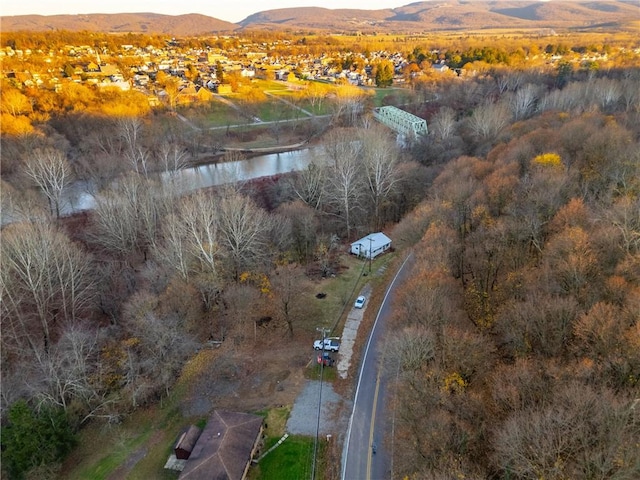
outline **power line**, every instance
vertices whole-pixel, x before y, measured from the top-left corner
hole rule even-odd
[[[314,443],[313,459],[312,468],[312,473],[311,480],[315,480],[316,465],[317,457],[317,451],[320,422],[322,399],[323,375],[324,367],[324,363],[325,341],[327,331],[331,331],[324,327],[317,327],[316,330],[322,332],[322,347],[320,360],[320,380],[318,404],[317,413],[317,422]]]

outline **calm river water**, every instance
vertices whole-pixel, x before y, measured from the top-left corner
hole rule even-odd
[[[176,171],[171,174],[172,180],[181,188],[183,193],[203,188],[276,175],[305,169],[314,160],[319,163],[326,161],[321,147],[313,147],[294,151],[257,156],[249,159],[222,163],[201,165]],[[97,193],[93,192],[92,186],[86,182],[74,182],[66,192],[62,210],[64,216],[94,208]],[[163,181],[167,179],[168,174],[161,174]]]
[[[305,169],[313,161],[321,164],[327,160],[321,147],[314,147],[294,151],[272,154],[261,155],[249,159],[222,163],[201,165],[176,171],[171,174],[172,179],[181,189],[183,193],[203,188],[271,176]],[[84,181],[76,181],[64,193],[61,208],[61,213],[66,216],[71,214],[93,209],[96,203],[96,197],[99,193],[91,183]],[[3,225],[16,221],[10,207],[1,209],[1,224]],[[161,174],[163,181],[167,178],[169,174]]]

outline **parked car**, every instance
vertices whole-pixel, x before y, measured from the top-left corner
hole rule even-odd
[[[324,352],[318,354],[317,361],[317,363],[325,366],[329,367],[333,366],[335,362],[333,358],[331,357],[329,352],[324,351]]]
[[[340,343],[335,339],[325,338],[324,341],[324,349],[322,340],[316,340],[314,343],[314,349],[317,350],[333,351],[336,352],[339,350]]]
[[[364,304],[366,300],[365,296],[358,296],[354,304],[354,307],[359,309],[363,308]]]

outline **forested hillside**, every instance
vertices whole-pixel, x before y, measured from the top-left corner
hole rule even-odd
[[[487,39],[443,39],[454,46],[401,44],[406,51],[373,59],[372,42],[347,51],[336,42],[335,67],[350,72],[388,68],[401,88],[391,90],[304,78],[280,82],[232,77],[236,83],[226,98],[182,104],[176,101],[179,82],[195,81],[200,72],[187,66],[176,73],[159,72],[146,93],[94,87],[89,73],[71,74],[60,90],[6,75],[2,91],[2,208],[13,213],[2,229],[0,283],[2,331],[2,468],[9,478],[55,478],[56,466],[74,446],[74,434],[88,425],[116,425],[136,410],[167,399],[187,361],[213,341],[239,348],[263,337],[309,349],[308,338],[318,333],[304,321],[318,314],[308,302],[312,284],[341,273],[341,259],[351,241],[373,230],[389,232],[398,251],[414,251],[415,267],[397,304],[391,355],[395,374],[393,460],[395,478],[635,479],[640,475],[640,151],[640,76],[633,38],[613,52],[607,41],[571,46],[527,39],[500,39],[501,47],[478,46]],[[316,144],[325,158],[302,171],[255,183],[231,181],[226,186],[185,194],[176,174],[188,165],[243,159],[236,149],[222,153],[225,145],[279,144],[284,136]],[[429,136],[405,143],[372,119],[374,96],[388,93],[380,103],[397,105],[428,120]],[[93,209],[65,217],[61,208],[70,185],[96,193]],[[323,51],[328,42],[303,38],[295,46],[282,42],[273,52],[302,56]],[[318,113],[284,122],[283,104]],[[36,53],[29,64],[47,69],[46,53]],[[152,108],[147,99],[163,91],[166,101]],[[449,72],[435,72],[432,61],[451,64]],[[254,122],[258,115],[275,115],[275,120]],[[276,93],[287,94],[285,103],[271,99]],[[258,333],[256,319],[271,324]],[[226,372],[222,357],[215,369]],[[165,48],[178,58],[174,44]],[[26,63],[15,57],[7,65]]]
[[[465,124],[478,145],[446,163],[428,191],[428,198],[395,229],[393,236],[414,243],[416,262],[413,278],[404,288],[397,306],[398,336],[393,346],[398,370],[395,405],[396,433],[394,439],[398,478],[483,478],[554,479],[637,478],[640,473],[640,244],[640,157],[637,107],[630,109],[603,101],[602,92],[629,80],[591,77],[542,94],[536,101],[537,109],[505,127],[486,134],[477,128],[500,115],[499,105],[514,107],[532,84],[522,84],[496,102],[477,106]],[[433,119],[435,142],[451,147],[459,140],[454,132],[464,136],[463,123],[443,122],[444,108]]]
[[[371,10],[365,2],[357,9],[325,8],[321,1],[314,6],[302,6],[269,10],[257,10],[269,4],[256,5],[256,12],[236,24],[199,14],[163,15],[152,13],[91,14],[71,15],[29,15],[5,16],[1,18],[4,31],[29,31],[52,32],[63,30],[118,33],[167,34],[182,36],[221,34],[241,31],[245,33],[258,30],[277,32],[341,32],[351,34],[388,34],[445,31],[467,32],[471,30],[502,29],[579,29],[596,31],[609,30],[615,25],[617,29],[637,30],[636,22],[640,14],[637,2],[621,0],[592,1],[576,0],[554,0],[550,2],[515,0],[469,1],[448,0],[411,2],[401,7]]]

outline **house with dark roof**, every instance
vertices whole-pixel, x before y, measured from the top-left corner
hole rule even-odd
[[[193,448],[178,480],[244,480],[260,443],[263,426],[263,418],[259,416],[250,414],[220,410],[216,410],[209,419]]]

